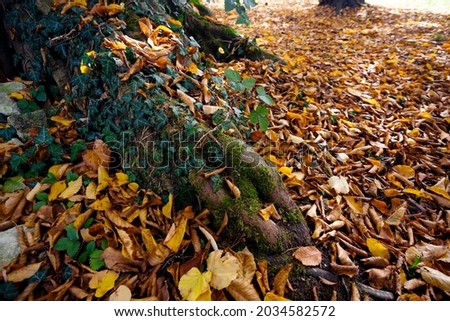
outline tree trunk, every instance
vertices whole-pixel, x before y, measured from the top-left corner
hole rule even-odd
[[[337,10],[335,11],[339,12],[344,8],[349,7],[356,8],[354,7],[359,7],[365,4],[365,0],[320,0],[318,5],[325,5],[332,6]]]
[[[214,215],[214,223],[218,228],[228,217],[227,240],[245,239],[258,256],[271,254],[274,261],[285,262],[292,260],[292,256],[285,254],[286,249],[311,244],[310,232],[301,212],[290,196],[277,171],[240,139],[228,135],[221,125],[198,116],[199,101],[188,96],[205,89],[200,81],[211,81],[194,68],[187,74],[176,68],[180,65],[206,65],[210,62],[200,60],[197,42],[202,53],[213,55],[217,59],[228,60],[245,57],[256,59],[269,57],[250,41],[240,36],[229,27],[218,24],[194,12],[188,4],[177,1],[159,2],[152,0],[127,2],[124,10],[119,13],[126,25],[115,19],[115,13],[98,11],[87,17],[85,8],[74,6],[61,13],[61,6],[52,10],[53,0],[28,1],[7,4],[4,16],[8,33],[14,37],[10,40],[17,54],[22,57],[19,69],[23,69],[23,77],[45,86],[59,102],[64,99],[65,108],[70,109],[80,125],[79,133],[88,141],[100,136],[115,152],[117,165],[128,171],[131,175],[161,192],[173,191],[180,202],[184,196],[191,205],[197,197],[200,201],[198,207],[207,207]],[[136,43],[145,46],[145,38],[140,31],[147,16],[154,22],[152,35],[165,38],[163,45],[153,44],[157,57],[142,51],[140,55],[126,50],[117,55],[119,41],[133,47]],[[257,213],[268,203],[273,203],[281,216],[275,219],[265,220]],[[209,153],[210,148],[222,156],[219,161],[211,161]],[[239,196],[226,184],[227,180],[239,190]],[[175,29],[180,36],[176,36],[159,24]],[[208,174],[219,167],[225,170],[213,175]],[[95,57],[89,56],[88,52],[95,52]],[[170,49],[172,53],[161,55]],[[341,4],[360,2],[356,0]],[[324,266],[328,266],[325,255]]]

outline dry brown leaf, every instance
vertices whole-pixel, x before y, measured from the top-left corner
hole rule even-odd
[[[419,269],[419,273],[420,273],[424,281],[428,282],[427,283],[440,289],[443,291],[450,291],[450,276],[443,273],[439,271],[429,267],[423,267]]]
[[[128,287],[124,285],[120,285],[109,297],[109,301],[131,301],[132,297],[132,295],[131,291]]]
[[[42,264],[42,262],[37,263],[31,264],[17,270],[15,270],[7,274],[7,279],[9,282],[13,282],[15,283],[20,282],[29,278],[33,276],[39,269]]]
[[[314,246],[306,246],[302,247],[299,247],[293,254],[294,257],[304,265],[307,266],[318,266],[322,261],[322,253]]]

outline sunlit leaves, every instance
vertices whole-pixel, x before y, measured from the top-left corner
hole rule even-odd
[[[200,298],[204,300],[210,299],[210,294],[211,292],[209,283],[211,282],[212,274],[209,270],[202,273],[198,268],[194,267],[181,277],[178,286],[178,288],[183,299],[191,301],[194,301]]]
[[[376,239],[372,238],[368,238],[366,242],[367,242],[367,246],[372,254],[372,255],[377,256],[384,258],[388,260],[390,259],[390,255],[389,251],[385,245]]]
[[[108,291],[114,288],[115,284],[115,282],[119,276],[119,274],[113,271],[109,270],[104,270],[99,272],[95,273],[89,282],[89,288],[94,289],[95,289],[95,297],[100,298],[104,296]]]
[[[220,290],[227,287],[233,280],[237,278],[238,273],[240,266],[238,259],[229,253],[228,252],[224,254],[222,250],[218,250],[210,253],[210,254],[207,260],[207,268],[211,273],[211,286],[216,289]]]
[[[300,247],[294,252],[293,256],[304,265],[307,266],[317,266],[321,263],[322,259],[322,253],[314,246],[303,246],[305,247]]]

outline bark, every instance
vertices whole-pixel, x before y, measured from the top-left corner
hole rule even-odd
[[[365,4],[365,0],[320,0],[318,5],[325,5],[332,6],[337,10],[335,11],[339,12],[344,8],[350,7],[352,8],[359,7]]]
[[[225,156],[226,169],[219,175],[234,183],[241,193],[238,198],[224,185],[217,189],[201,169],[192,169],[187,178],[202,206],[212,210],[216,227],[220,226],[228,216],[229,222],[223,243],[232,246],[235,239],[243,239],[259,257],[270,255],[270,261],[283,265],[293,260],[291,254],[286,254],[286,250],[298,246],[311,244],[310,231],[300,210],[289,194],[277,170],[269,164],[241,140],[210,129],[207,125],[198,123],[199,133],[211,133],[211,141],[219,145]],[[245,57],[254,59],[275,58],[260,50],[253,42],[238,35],[232,28],[215,23],[194,12],[189,5],[180,1],[166,1],[163,6],[156,0],[140,1],[141,12],[151,12],[153,21],[167,21],[169,15],[166,9],[181,14],[184,22],[183,26],[186,36],[180,39],[188,46],[190,36],[195,38],[200,45],[203,52],[213,55],[218,59],[227,60]],[[70,68],[69,60],[56,50],[62,44],[81,36],[80,31],[75,28],[58,35],[51,35],[45,44],[33,44],[33,33],[29,34],[27,38],[17,34],[12,42],[15,52],[23,58],[21,67],[25,72],[37,66],[30,65],[30,61],[40,61],[42,74],[36,81],[45,85],[55,84],[59,87],[61,99],[67,93],[65,84],[77,75],[79,68]],[[143,129],[141,134],[151,141],[162,132],[168,133],[168,138],[173,138],[189,124],[193,123],[192,115],[172,115],[167,105],[173,100],[169,92],[164,99],[168,102],[159,110],[165,110],[168,123],[164,128]],[[143,174],[150,179],[156,180],[160,188],[165,190],[175,187],[182,180],[172,173],[178,169],[175,165],[171,172],[154,178],[150,170]],[[265,220],[257,213],[264,207],[273,202],[281,217]],[[106,92],[98,100],[88,96],[72,102],[81,110],[77,112],[86,112],[86,106],[90,100],[96,100],[100,105],[111,92]],[[128,7],[127,16],[127,28],[124,32],[136,32],[133,28],[139,17]],[[33,13],[41,17],[49,14],[49,6],[54,0],[41,0],[39,9]],[[298,299],[305,298],[305,291],[324,287],[316,280],[311,280],[298,295]],[[139,140],[138,144],[146,147],[145,154],[150,155],[156,152],[147,146],[155,146]],[[294,282],[300,287],[305,276],[299,272]],[[129,91],[128,85],[118,85],[117,92]],[[104,90],[106,79],[99,79],[99,90]],[[115,121],[120,122],[124,115],[116,115]],[[327,267],[328,258],[325,254],[323,267]],[[323,299],[328,299],[326,292],[320,291]],[[125,160],[125,155],[120,155],[121,166]],[[11,26],[12,22],[5,17],[6,25]],[[46,59],[36,60],[36,56],[42,55]],[[99,27],[100,33],[107,32]],[[191,203],[196,199],[188,197]],[[81,57],[68,57],[73,60]],[[69,56],[75,54],[70,51]],[[88,128],[95,130],[99,128]]]

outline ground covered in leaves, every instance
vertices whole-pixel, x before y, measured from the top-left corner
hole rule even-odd
[[[337,17],[331,9],[314,7],[305,9],[295,3],[286,1],[276,6],[261,5],[249,12],[252,25],[239,29],[246,35],[256,38],[261,47],[283,58],[286,63],[241,61],[215,65],[211,74],[223,75],[233,105],[244,105],[251,129],[249,144],[277,166],[291,193],[306,215],[317,247],[325,248],[331,255],[331,271],[345,280],[351,299],[445,300],[449,298],[450,286],[450,187],[449,178],[450,158],[450,38],[448,16],[396,11],[371,7],[345,11]],[[0,173],[4,181],[0,198],[0,229],[5,230],[19,223],[20,254],[16,261],[3,268],[0,296],[7,299],[50,300],[79,299],[227,300],[262,299],[271,300],[289,298],[295,290],[289,282],[290,265],[272,271],[263,257],[256,259],[240,242],[232,249],[221,249],[220,235],[226,224],[218,231],[210,229],[210,210],[195,212],[191,206],[176,211],[173,196],[163,197],[150,190],[143,189],[123,172],[107,168],[110,162],[109,148],[100,140],[85,144],[80,141],[64,160],[79,159],[52,166],[47,175],[31,187],[27,176],[8,177],[12,159],[18,167],[25,147],[7,142],[0,142]],[[72,146],[76,139],[75,122],[67,109],[51,119],[52,128],[36,134],[37,156],[44,159],[47,151],[40,147],[62,142]],[[214,90],[210,81],[200,83],[198,94],[166,90],[181,99],[199,120],[230,106],[210,103]],[[286,250],[305,266],[320,266],[321,254],[314,246]],[[167,64],[165,59],[153,61],[142,59],[122,77],[129,77],[148,64]],[[131,47],[136,44],[125,37],[122,42],[104,43],[119,56],[125,42]],[[179,62],[186,72],[203,77],[196,63]],[[261,216],[277,221],[276,209],[268,203]],[[175,46],[166,38],[154,41],[169,53]],[[216,10],[217,19],[232,24],[236,18]],[[155,35],[149,22],[141,25],[141,31],[149,37]],[[200,113],[193,103],[198,101],[204,103]],[[332,289],[337,285],[324,278],[324,283]],[[173,31],[161,27],[166,36]]]

